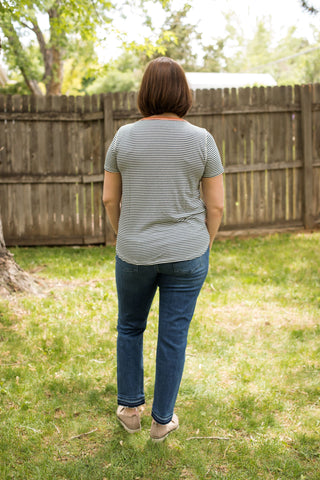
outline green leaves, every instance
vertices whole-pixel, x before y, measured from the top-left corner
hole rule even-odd
[[[108,27],[111,22],[113,12],[118,13],[126,4],[143,10],[145,2],[141,0],[136,0],[129,2],[125,0],[118,0],[115,4],[108,0],[5,0],[0,2],[0,27],[6,39],[4,48],[6,61],[13,72],[20,71],[26,85],[32,93],[41,94],[39,83],[43,76],[42,89],[46,88],[46,94],[60,94],[62,90],[63,63],[67,58],[68,64],[68,90],[73,92],[79,91],[82,80],[87,84],[92,82],[92,76],[83,73],[84,77],[76,80],[75,90],[70,85],[73,71],[82,72],[84,68],[79,68],[80,63],[87,70],[87,56],[82,48],[91,53],[91,58],[95,62],[96,56],[92,49],[98,43],[98,29],[104,30],[108,36]],[[155,55],[165,55],[169,43],[176,44],[176,36],[164,30],[158,41],[147,39],[143,45],[139,45],[134,42],[124,47],[134,55],[143,53],[146,58],[150,58]],[[168,12],[170,5],[170,0],[153,0],[158,3]],[[126,78],[123,88],[130,88],[136,83]],[[147,18],[146,23],[151,24],[151,19]],[[78,51],[74,45],[81,47]]]

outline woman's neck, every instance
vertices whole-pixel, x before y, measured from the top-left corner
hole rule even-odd
[[[174,113],[166,112],[168,113],[156,114],[151,116],[150,118],[154,117],[158,117],[175,118],[180,119],[180,117]]]

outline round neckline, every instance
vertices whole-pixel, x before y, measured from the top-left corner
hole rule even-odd
[[[178,121],[182,121],[184,122],[187,121],[181,118],[168,117],[160,116],[154,116],[150,117],[145,117],[140,120],[163,120]]]

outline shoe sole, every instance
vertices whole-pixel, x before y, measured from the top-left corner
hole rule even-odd
[[[136,433],[140,431],[141,431],[141,426],[137,429],[130,429],[118,416],[117,418],[118,420],[123,427],[127,432],[131,434]]]
[[[177,427],[171,430],[165,435],[161,437],[157,438],[153,437],[150,436],[151,441],[155,443],[160,443],[164,441],[171,433],[178,430],[179,428],[179,424]]]

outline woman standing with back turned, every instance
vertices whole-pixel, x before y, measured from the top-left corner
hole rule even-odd
[[[183,372],[188,331],[198,296],[208,271],[209,252],[220,224],[223,210],[223,169],[219,153],[213,138],[207,130],[193,125],[183,119],[192,104],[191,93],[183,70],[178,63],[168,57],[160,57],[150,62],[143,76],[138,98],[138,106],[144,118],[134,123],[121,127],[116,134],[106,154],[103,199],[112,227],[117,235],[116,258],[116,278],[118,298],[117,377],[118,389],[118,403],[117,416],[122,425],[129,433],[140,431],[140,415],[137,407],[145,403],[143,369],[143,334],[146,327],[148,314],[157,288],[159,288],[159,318],[155,385],[150,436],[155,441],[163,441],[170,432],[178,428],[178,418],[173,412]],[[200,197],[200,183],[203,191],[203,202]]]

